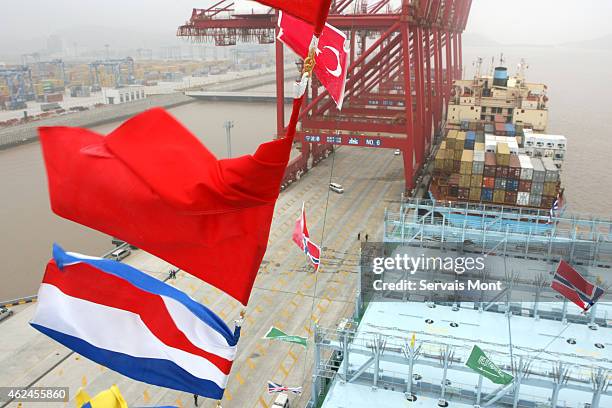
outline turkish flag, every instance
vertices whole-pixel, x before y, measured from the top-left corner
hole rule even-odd
[[[39,131],[48,178],[48,185],[52,210],[60,216],[124,240],[157,256],[220,289],[246,305],[255,278],[266,249],[274,207],[290,153],[293,131],[287,137],[262,144],[253,155],[219,160],[192,134],[162,108],[155,108],[133,117],[106,137],[86,129],[62,127],[41,127]],[[300,100],[295,100],[294,104],[299,107]]]
[[[328,15],[331,3],[331,0],[255,0],[258,2],[267,5],[296,17],[313,26],[313,30],[308,38],[309,42],[313,32],[320,34]]]
[[[343,32],[326,23],[319,39],[317,48],[315,52],[315,62],[314,73],[321,82],[341,110],[344,94],[348,62],[348,44],[346,36]],[[286,13],[280,13],[278,22],[279,30],[278,39],[288,46],[302,58],[306,58],[309,50],[314,27]]]

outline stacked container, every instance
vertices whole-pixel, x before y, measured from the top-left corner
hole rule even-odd
[[[531,190],[530,199],[530,206],[539,207],[541,206],[542,194],[543,194],[546,172],[543,164],[541,158],[532,158],[531,161],[533,168],[533,174]]]
[[[471,122],[462,124],[461,129],[449,129],[446,140],[442,143],[435,157],[434,168],[434,178],[444,199],[450,200],[491,202],[502,205],[523,206],[542,208],[550,208],[559,193],[560,187],[560,172],[553,157],[533,158],[520,152],[516,134],[523,134],[524,128],[500,122],[494,123]],[[493,126],[496,134],[488,134]],[[497,131],[502,128],[504,132]]]

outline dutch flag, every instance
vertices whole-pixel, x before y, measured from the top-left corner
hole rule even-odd
[[[238,326],[233,333],[217,315],[179,290],[127,265],[114,261],[65,252],[58,246],[54,246],[53,259],[49,261],[39,292],[36,312],[30,323],[34,328],[83,356],[133,379],[158,386],[179,390],[215,399],[222,398],[236,351],[240,331]]]

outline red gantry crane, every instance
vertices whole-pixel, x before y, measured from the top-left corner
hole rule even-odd
[[[333,101],[315,78],[311,83],[310,98],[300,115],[302,125],[296,139],[302,144],[301,155],[288,165],[284,183],[289,183],[308,170],[308,161],[311,155],[315,165],[336,145],[400,149],[403,155],[406,191],[411,191],[433,145],[433,137],[441,131],[444,109],[449,99],[453,80],[461,78],[461,36],[467,22],[472,0],[402,0],[398,8],[393,0],[334,0],[327,22],[345,32],[350,43],[349,67],[343,109],[338,112]],[[178,29],[177,35],[197,41],[213,41],[218,46],[235,45],[237,41],[270,44],[275,39],[277,15],[273,11],[247,14],[234,13],[232,0],[222,0],[207,9],[193,9],[190,20]],[[282,43],[276,41],[277,135],[282,137],[285,127],[284,98],[284,52]]]

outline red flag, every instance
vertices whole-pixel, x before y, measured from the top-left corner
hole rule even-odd
[[[326,23],[319,39],[315,55],[315,62],[314,73],[328,91],[340,110],[343,102],[348,62],[348,44],[346,36],[343,32]],[[279,30],[278,39],[288,46],[302,58],[306,58],[309,50],[314,27],[290,15],[281,13],[278,22]]]
[[[576,270],[563,260],[561,260],[551,283],[551,288],[563,295],[566,298],[580,307],[586,312],[604,293],[604,290],[597,286],[592,284],[583,278]]]
[[[331,4],[331,0],[255,0],[258,2],[272,7],[285,12],[294,16],[313,26],[314,32],[318,36],[321,32],[325,23]],[[312,35],[307,38],[309,42]]]
[[[253,155],[219,160],[193,135],[163,109],[156,108],[133,117],[106,137],[85,129],[61,127],[44,127],[39,129],[48,178],[49,190],[52,209],[58,215],[129,242],[210,283],[246,305],[255,278],[266,249],[274,206],[279,193],[279,187],[288,161],[293,135],[262,144]]]
[[[320,262],[320,247],[310,240],[306,223],[305,210],[303,203],[301,214],[296,223],[292,238],[299,248],[308,256],[316,271],[318,269]]]

